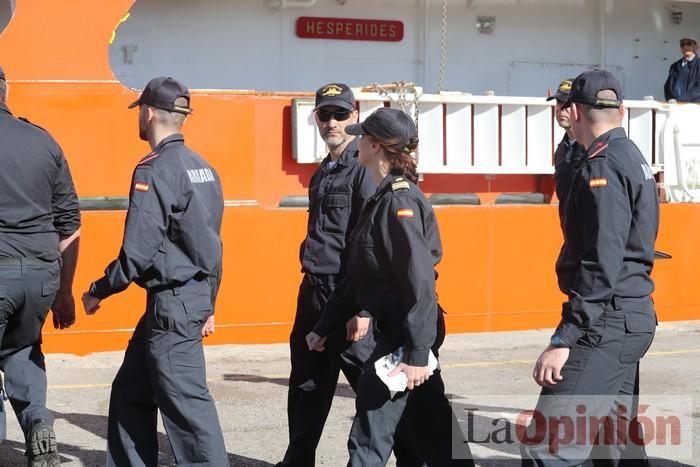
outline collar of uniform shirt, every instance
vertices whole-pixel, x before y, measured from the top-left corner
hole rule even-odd
[[[357,150],[357,139],[353,139],[348,145],[335,163],[332,163],[332,159],[329,154],[327,157],[327,162],[326,164],[330,170],[337,164],[346,167],[349,165],[348,162],[349,159],[354,156]]]
[[[379,185],[373,197],[378,198],[385,192],[391,190],[391,185],[395,180],[396,178],[401,177],[398,175],[388,174],[382,181]]]
[[[626,132],[622,127],[618,127],[610,130],[596,138],[591,145],[587,150],[587,154],[589,155],[594,152],[602,146],[607,142],[613,140],[626,137]]]
[[[154,149],[154,151],[158,151],[164,146],[170,143],[175,142],[184,142],[184,137],[183,135],[179,133],[175,133],[163,139]]]
[[[11,115],[12,115],[12,113],[9,109],[9,108],[6,104],[2,103],[0,103],[0,111],[6,112],[7,113]]]

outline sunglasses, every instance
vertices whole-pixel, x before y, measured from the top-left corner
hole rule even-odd
[[[695,43],[691,41],[684,41],[680,42],[680,44],[681,47],[690,46],[694,45]]]
[[[339,122],[344,121],[350,118],[352,111],[350,110],[342,110],[330,111],[321,109],[317,111],[318,119],[322,122],[328,122],[332,118]]]

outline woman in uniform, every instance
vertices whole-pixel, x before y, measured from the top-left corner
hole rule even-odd
[[[323,351],[326,336],[361,310],[368,310],[374,319],[376,348],[360,379],[356,404],[357,411],[348,443],[351,467],[385,467],[391,452],[395,430],[402,416],[418,418],[406,424],[412,428],[420,454],[429,466],[474,465],[471,460],[453,460],[452,445],[453,414],[445,393],[439,370],[432,372],[429,366],[430,349],[436,350],[442,340],[437,330],[442,322],[436,299],[434,266],[441,260],[442,249],[436,217],[430,204],[417,186],[417,169],[414,156],[418,143],[417,129],[411,118],[399,109],[380,108],[361,123],[345,127],[348,134],[360,135],[358,162],[368,168],[378,186],[376,193],[368,199],[349,241],[347,274],[330,297],[322,318],[306,339],[311,350]],[[392,353],[401,361],[391,374],[405,373],[408,389],[393,396],[375,372],[374,362]],[[472,457],[465,441],[459,457]]]

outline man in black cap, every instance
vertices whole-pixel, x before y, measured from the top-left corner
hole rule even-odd
[[[554,154],[555,172],[554,176],[555,182],[555,189],[559,203],[559,211],[560,223],[563,228],[563,212],[574,175],[581,163],[585,158],[585,148],[577,142],[571,126],[570,115],[570,109],[564,106],[568,99],[573,79],[568,79],[562,81],[559,85],[556,93],[548,97],[546,101],[555,100],[555,105],[554,109],[556,118],[560,127],[566,131]]]
[[[358,115],[352,90],[344,83],[329,83],[316,91],[314,114],[319,133],[329,147],[329,153],[312,176],[309,186],[309,211],[306,239],[301,243],[300,260],[304,276],[299,290],[295,320],[290,337],[291,370],[288,397],[289,444],[283,461],[277,466],[292,467],[314,467],[315,454],[332,402],[341,369],[354,390],[363,365],[373,350],[369,314],[361,313],[348,321],[345,328],[331,337],[326,353],[313,352],[308,349],[305,338],[317,322],[333,289],[345,272],[345,248],[351,231],[367,198],[374,193],[376,186],[363,167],[357,165],[357,141],[345,132],[346,126],[357,122]]]
[[[6,103],[8,88],[4,71],[0,68],[0,162],[0,174],[0,368],[5,374],[4,392],[10,400],[26,439],[29,466],[56,466],[60,464],[51,412],[46,408],[47,380],[41,345],[41,331],[49,310],[53,311],[53,326],[58,329],[69,328],[75,321],[75,307],[72,292],[72,284],[77,260],[80,230],[80,208],[67,162],[59,145],[45,130],[12,115]],[[3,385],[0,378],[0,442],[5,436],[5,419],[2,404]]]
[[[680,41],[680,46],[683,57],[671,65],[669,70],[669,74],[664,87],[665,96],[667,100],[674,99],[679,102],[700,102],[700,61],[697,56],[697,52],[698,46],[695,38],[684,37]]]
[[[150,80],[139,99],[129,106],[139,106],[139,136],[150,143],[152,151],[139,162],[133,174],[123,243],[118,258],[107,267],[104,276],[94,282],[82,297],[87,314],[96,313],[102,300],[125,289],[133,282],[147,290],[146,310],[139,322],[130,341],[121,367],[113,382],[108,421],[108,466],[154,466],[158,462],[157,411],[160,410],[177,464],[218,467],[229,464],[215,405],[207,387],[202,339],[214,331],[213,312],[222,270],[222,245],[220,234],[223,211],[223,197],[219,175],[203,158],[185,146],[180,130],[187,115],[191,113],[189,91],[180,83],[168,76]]]
[[[590,432],[575,433],[571,443],[553,446],[552,439],[557,439],[558,433],[540,433],[543,428],[535,416],[529,429],[532,443],[522,445],[524,465],[579,465],[590,455],[603,465],[647,465],[640,428],[636,422],[639,368],[639,361],[652,343],[657,318],[650,296],[655,287],[650,276],[654,260],[654,245],[658,229],[659,211],[656,182],[651,169],[634,143],[627,138],[621,124],[624,114],[621,85],[613,75],[603,70],[594,70],[580,75],[574,80],[568,102],[572,127],[579,142],[587,148],[587,158],[575,176],[564,210],[564,244],[556,265],[560,289],[570,298],[563,305],[562,319],[547,348],[538,360],[533,373],[534,380],[543,387],[537,409],[549,421],[552,416],[563,422],[585,418]],[[615,427],[631,427],[617,433],[594,422],[609,417]],[[592,447],[597,438],[600,445]]]

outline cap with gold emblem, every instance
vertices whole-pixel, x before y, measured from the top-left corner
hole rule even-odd
[[[351,110],[355,108],[355,98],[353,92],[346,84],[340,83],[330,83],[320,88],[316,93],[315,107],[314,110],[315,111],[322,107],[329,106],[336,106],[344,109]]]
[[[547,97],[547,102],[553,99],[557,99],[561,103],[568,101],[569,96],[572,86],[573,79],[567,79],[562,81],[559,85],[555,94]]]

